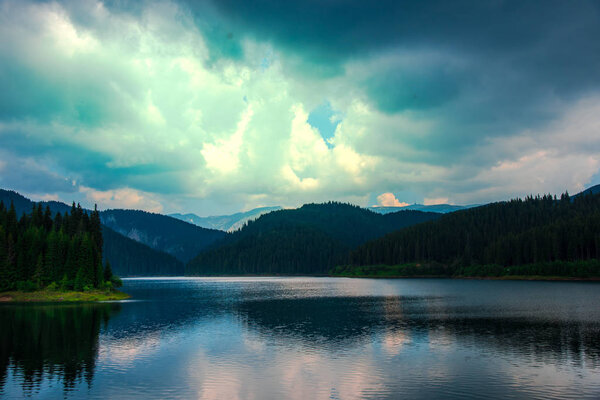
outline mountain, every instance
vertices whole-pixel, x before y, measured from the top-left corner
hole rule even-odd
[[[16,213],[19,218],[23,214],[27,214],[31,212],[34,204],[36,203],[15,191],[0,189],[0,201],[3,201],[7,208],[10,206],[11,202],[14,204]],[[71,206],[57,201],[44,201],[42,202],[43,207],[49,206],[51,210],[54,214],[58,212],[62,213],[71,211]]]
[[[115,209],[104,211],[100,213],[101,220],[104,225],[125,236],[136,241],[147,245],[154,249],[162,251],[172,255],[183,262],[187,262],[201,251],[214,242],[224,237],[226,233],[222,231],[202,228],[168,216],[136,210],[125,210]]]
[[[406,210],[412,210],[428,212],[444,213],[448,213],[470,208],[476,207],[479,205],[468,205],[464,206],[456,205],[445,204],[429,205],[413,204],[408,206],[400,207],[383,207],[385,206],[368,207],[368,209],[374,212],[382,214]]]
[[[600,193],[600,184],[599,184],[597,185],[596,185],[586,189],[579,193],[573,196],[573,198],[584,195],[591,194],[596,194]]]
[[[230,232],[237,230],[243,226],[246,222],[257,218],[264,214],[282,209],[282,207],[276,206],[271,207],[266,207],[256,208],[246,212],[241,212],[230,215],[211,216],[205,217],[200,217],[193,213],[183,214],[176,213],[174,214],[169,214],[169,216],[204,228],[220,230]]]
[[[142,243],[137,242],[103,225],[102,229],[104,238],[103,249],[103,255],[104,261],[109,261],[115,273],[120,276],[139,276],[148,273],[155,275],[180,275],[183,271],[183,263],[170,255],[152,248]],[[30,213],[35,202],[14,191],[0,189],[0,199],[7,208],[13,203],[18,216]],[[66,212],[71,213],[71,206],[60,202],[53,201],[41,202],[44,208],[48,206],[54,214],[58,212],[62,214]],[[177,224],[181,221],[172,220]]]
[[[358,245],[389,232],[411,225],[439,218],[440,214],[409,210],[383,215],[352,205],[337,203],[308,204],[296,209],[274,211],[263,215],[209,248],[190,261],[186,267],[186,275],[269,274],[280,274],[323,273],[336,264],[345,261],[349,250]]]
[[[495,203],[447,214],[434,221],[403,229],[367,243],[351,253],[350,264],[356,266],[409,264],[437,265],[444,274],[459,274],[466,275],[483,274],[564,275],[581,276],[589,273],[596,263],[584,263],[600,259],[600,194],[578,196],[573,199],[564,193],[559,200],[549,195],[540,196]],[[585,262],[576,266],[576,270],[568,271],[565,262]]]
[[[102,227],[103,243],[103,254],[105,259],[110,261],[113,273],[121,277],[140,276],[182,276],[184,273],[184,264],[172,255],[153,249],[146,245],[124,236],[105,226]]]

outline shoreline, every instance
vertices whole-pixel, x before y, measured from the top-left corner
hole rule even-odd
[[[433,275],[417,275],[405,276],[395,275],[385,276],[363,275],[330,275],[330,277],[372,279],[446,279],[481,280],[507,280],[530,281],[575,281],[600,282],[600,277],[587,277],[589,278],[575,277],[548,276],[532,275],[517,275],[495,276],[455,276]]]
[[[209,275],[201,276],[197,275],[189,276],[161,276],[145,277],[139,276],[122,278],[123,280],[148,279],[183,279],[206,278],[281,278],[289,277],[294,278],[304,277],[317,278],[350,278],[373,279],[453,279],[476,280],[511,280],[534,281],[581,281],[600,282],[600,277],[590,277],[586,278],[578,277],[547,276],[537,275],[517,275],[495,276],[458,276],[436,275],[391,275],[387,276],[377,275],[354,275],[310,274],[295,274],[291,275],[277,274],[266,275],[266,274],[247,274],[243,275]]]
[[[115,301],[128,299],[132,296],[128,294],[120,291],[113,291],[108,293],[100,290],[93,290],[85,292],[69,291],[59,291],[40,290],[31,292],[15,291],[0,292],[0,303],[4,304],[11,303],[79,303],[109,301]]]

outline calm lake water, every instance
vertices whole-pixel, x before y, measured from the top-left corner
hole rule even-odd
[[[124,288],[136,301],[90,305],[0,305],[0,398],[78,398],[117,399],[121,398],[294,399],[411,398],[415,399],[514,398],[550,398],[600,399],[600,283],[443,280],[382,280],[330,278],[219,278],[211,279],[126,279]]]

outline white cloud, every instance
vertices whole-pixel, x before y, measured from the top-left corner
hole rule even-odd
[[[386,207],[404,207],[409,205],[409,204],[405,202],[401,202],[397,199],[393,193],[387,192],[377,196],[377,202],[379,206]]]

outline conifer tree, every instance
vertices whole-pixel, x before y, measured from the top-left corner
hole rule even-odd
[[[106,261],[104,269],[104,272],[103,277],[105,282],[110,282],[112,278],[113,275],[110,263],[109,261]]]

